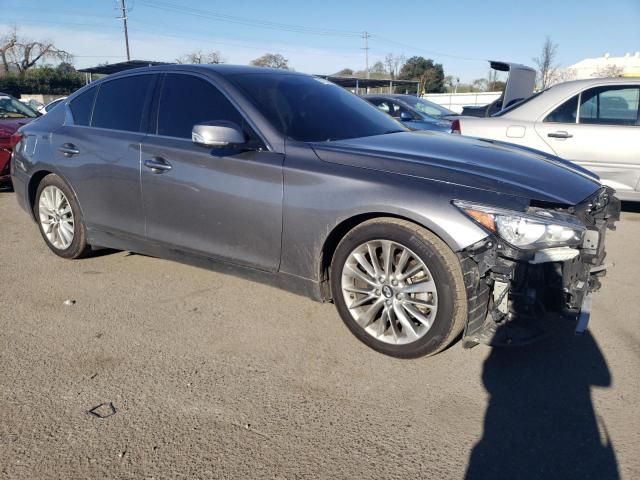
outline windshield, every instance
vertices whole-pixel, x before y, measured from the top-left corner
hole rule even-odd
[[[456,113],[441,106],[432,102],[423,99],[418,97],[410,96],[405,96],[407,97],[402,97],[402,101],[406,103],[416,110],[427,115],[438,118],[445,116],[456,115]]]
[[[0,118],[34,118],[39,115],[34,110],[15,99],[6,95],[0,95]]]
[[[267,119],[281,132],[294,140],[306,142],[338,140],[378,135],[408,130],[404,126],[366,101],[330,82],[313,77],[292,74],[254,73],[236,75],[227,77],[241,89]]]

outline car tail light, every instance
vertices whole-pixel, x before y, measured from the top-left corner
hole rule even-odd
[[[461,134],[461,124],[459,119],[456,119],[455,121],[454,119],[451,125],[451,133],[456,134]]]
[[[9,143],[10,148],[14,149],[16,145],[22,140],[23,136],[23,134],[19,132],[16,132],[11,135]]]

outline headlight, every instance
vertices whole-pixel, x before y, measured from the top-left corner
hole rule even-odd
[[[454,204],[470,217],[491,232],[496,234],[508,243],[522,249],[535,249],[559,246],[576,246],[581,244],[586,228],[573,216],[559,212],[541,209],[531,208],[526,212],[520,212],[460,201],[453,201]]]

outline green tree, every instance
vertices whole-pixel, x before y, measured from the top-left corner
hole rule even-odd
[[[419,94],[430,93],[442,93],[445,91],[444,78],[444,71],[442,65],[436,63],[431,59],[427,59],[420,56],[415,56],[408,59],[399,71],[398,78],[401,79],[414,80],[419,81]]]
[[[251,61],[251,65],[262,67],[266,67],[280,69],[289,70],[288,60],[280,54],[267,53],[262,56],[258,58]]]

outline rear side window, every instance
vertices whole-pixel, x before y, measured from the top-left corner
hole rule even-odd
[[[91,123],[95,127],[136,132],[141,130],[142,116],[153,79],[153,75],[138,75],[109,81],[101,84],[96,100]]]
[[[162,135],[190,139],[193,126],[202,122],[218,120],[232,121],[242,128],[244,123],[241,114],[217,88],[205,80],[190,75],[176,74],[166,74],[159,106],[157,134]]]
[[[74,125],[79,125],[88,126],[91,118],[91,112],[98,87],[94,87],[87,90],[72,100],[69,104],[73,119]]]
[[[588,124],[611,125],[636,125],[638,120],[638,112],[640,89],[639,87],[624,86],[608,86],[604,87],[598,87],[587,90],[582,93],[580,109],[580,123]]]
[[[544,122],[557,123],[576,123],[578,103],[579,99],[578,94],[569,100],[562,104],[549,114],[547,116],[544,120]]]

